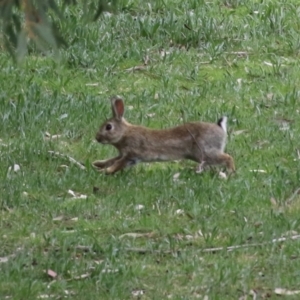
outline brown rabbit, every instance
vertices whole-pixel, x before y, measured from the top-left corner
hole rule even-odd
[[[173,128],[158,130],[151,129],[137,125],[130,124],[123,118],[124,112],[124,102],[120,97],[116,96],[111,99],[113,117],[107,121],[103,123],[96,135],[96,139],[99,143],[112,145],[118,149],[119,155],[110,159],[93,162],[93,165],[99,169],[105,169],[107,174],[112,174],[128,166],[134,165],[139,162],[166,161],[182,159],[189,159],[200,163],[196,171],[201,173],[205,166],[216,165],[225,165],[230,172],[235,171],[233,158],[229,155],[223,152],[226,144],[226,131],[227,117],[221,118],[217,124],[212,123],[196,122],[185,123]]]

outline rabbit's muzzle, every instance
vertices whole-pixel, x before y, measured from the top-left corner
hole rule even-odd
[[[95,139],[96,137],[97,142],[104,144],[108,142],[106,141],[105,140],[101,134],[99,133],[97,133]]]

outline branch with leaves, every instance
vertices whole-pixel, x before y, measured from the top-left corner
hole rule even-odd
[[[21,59],[27,54],[27,47],[30,40],[34,41],[38,48],[42,50],[52,48],[55,52],[60,46],[67,45],[59,29],[58,22],[63,20],[66,6],[82,5],[83,14],[94,20],[98,19],[102,12],[111,9],[115,6],[117,0],[108,1],[104,0],[100,0],[80,1],[79,5],[76,0],[45,0],[41,1],[37,0],[0,0],[0,27],[2,34],[0,37],[0,43],[2,39],[5,47],[14,58]]]

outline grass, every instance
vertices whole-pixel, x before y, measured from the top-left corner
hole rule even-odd
[[[1,191],[0,230],[1,244],[0,259],[0,292],[2,299],[41,299],[47,296],[52,299],[70,298],[75,299],[240,299],[255,299],[248,293],[256,293],[257,299],[276,298],[275,289],[299,290],[300,250],[298,240],[214,253],[202,253],[203,249],[265,242],[299,232],[300,197],[296,195],[288,206],[284,203],[300,185],[299,156],[299,95],[300,7],[297,1],[179,1],[173,0],[149,2],[123,0],[119,2],[118,14],[103,15],[98,22],[86,24],[77,7],[66,10],[66,21],[60,25],[71,47],[62,51],[58,62],[51,56],[44,56],[33,50],[21,66],[15,66],[6,52],[0,52],[0,114],[2,121],[0,128],[0,187]],[[217,172],[194,173],[195,164],[188,161],[139,165],[113,176],[105,176],[91,168],[92,161],[112,156],[115,150],[110,147],[97,144],[94,139],[98,127],[105,118],[110,116],[109,97],[114,94],[123,95],[126,106],[126,117],[130,122],[157,128],[167,127],[182,123],[182,110],[185,120],[215,121],[222,115],[229,116],[229,134],[227,152],[235,158],[237,174],[226,180],[219,179]],[[84,163],[86,170],[82,170],[64,158],[49,155],[48,151],[57,151]],[[131,72],[125,70],[142,64],[146,55],[150,58],[146,70]],[[57,139],[45,139],[45,132],[62,135]],[[69,194],[69,190],[88,197],[76,199]],[[45,270],[52,270],[58,274],[55,279],[46,274]],[[21,170],[14,172],[10,168],[18,164]],[[127,250],[141,248],[147,253]],[[172,177],[177,173],[181,174],[176,182]],[[261,174],[250,170],[265,170]],[[298,298],[296,294],[288,299]]]

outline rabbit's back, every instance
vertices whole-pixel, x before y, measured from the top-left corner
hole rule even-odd
[[[223,151],[226,140],[226,134],[223,129],[216,124],[194,122],[192,123],[188,123],[173,128],[157,130],[133,125],[129,126],[124,136],[116,146],[122,153],[130,156],[133,161],[143,161],[145,162],[174,160],[186,158],[199,161],[199,152],[202,151],[202,156],[207,152]]]

